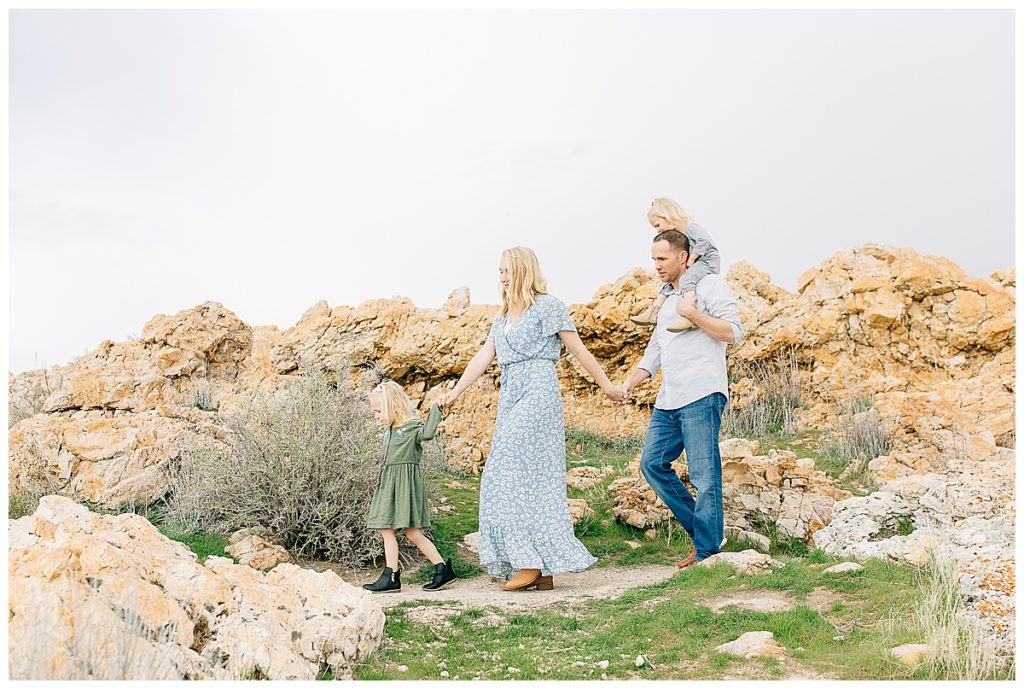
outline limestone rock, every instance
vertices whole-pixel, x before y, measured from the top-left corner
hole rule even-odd
[[[568,499],[568,505],[571,519],[574,525],[581,520],[593,517],[595,513],[593,509],[589,507],[587,501],[583,499]]]
[[[462,543],[467,549],[474,553],[478,553],[479,536],[479,532],[473,532],[466,535],[463,539]]]
[[[567,487],[573,489],[587,489],[602,482],[606,477],[614,472],[614,467],[606,466],[600,468],[589,466],[571,467],[567,472]]]
[[[921,663],[931,651],[930,647],[927,644],[919,643],[907,644],[890,649],[891,654],[905,664],[909,666],[915,666]]]
[[[771,547],[771,541],[769,537],[759,533],[745,530],[734,527],[726,527],[725,534],[728,539],[739,542],[746,542],[762,552],[768,552]]]
[[[833,503],[851,496],[849,492],[835,488],[831,479],[816,469],[812,459],[798,459],[793,452],[772,450],[765,456],[753,456],[746,453],[755,451],[756,444],[740,439],[723,441],[729,455],[740,459],[722,459],[723,503],[726,528],[735,532],[752,532],[756,524],[775,523],[783,535],[805,539],[830,521]],[[672,514],[643,478],[639,477],[639,457],[633,460],[627,470],[628,476],[613,481],[608,488],[615,502],[613,512],[618,520],[639,528],[658,525],[672,519]],[[672,465],[694,496],[698,491],[689,483],[688,466],[683,458]],[[751,540],[763,543],[756,535]]]
[[[218,391],[230,389],[239,372],[241,363],[249,356],[252,346],[252,329],[217,302],[207,302],[192,309],[169,316],[157,315],[146,324],[138,340],[119,343],[104,341],[94,351],[79,358],[63,369],[60,385],[46,400],[45,411],[54,412],[73,410],[104,409],[139,412],[155,409],[160,404],[178,406],[197,403],[202,384],[208,385],[209,404],[215,405]]]
[[[164,537],[144,518],[136,514],[98,515],[62,496],[45,496],[34,514],[9,523],[9,654],[12,679],[226,679],[255,676],[273,679],[313,679],[322,665],[331,668],[336,677],[350,677],[355,664],[370,656],[382,642],[384,616],[378,604],[365,592],[343,582],[332,572],[317,573],[284,563],[265,574],[223,558],[209,557],[204,567],[187,547]]]
[[[943,469],[944,456],[955,451],[960,435],[975,458],[995,445],[1011,444],[1013,423],[1014,272],[987,279],[970,278],[950,260],[869,244],[836,254],[802,276],[795,294],[773,286],[769,277],[744,261],[734,264],[726,277],[737,296],[746,336],[729,352],[735,409],[764,392],[747,376],[754,366],[772,365],[782,354],[797,362],[803,405],[798,412],[802,423],[819,429],[834,425],[838,400],[872,396],[886,421],[896,426],[886,478]],[[290,328],[250,327],[214,301],[148,323],[139,341],[108,343],[65,367],[54,368],[46,412],[98,409],[144,412],[160,404],[230,410],[259,390],[275,390],[296,374],[314,367],[329,371],[376,362],[388,376],[405,384],[422,405],[449,389],[483,341],[497,306],[471,304],[466,289],[454,291],[441,308],[417,308],[405,298],[371,300],[355,307],[316,303]],[[658,290],[654,273],[637,269],[598,289],[589,302],[568,307],[582,338],[615,381],[625,376],[639,360],[650,333],[631,324],[627,317],[648,305]],[[636,388],[635,403],[620,407],[607,402],[574,358],[564,355],[556,367],[565,400],[566,424],[613,438],[640,434],[650,418],[644,406],[654,401],[658,380]],[[444,428],[453,467],[478,472],[487,456],[497,403],[498,368],[494,365],[456,405]],[[29,374],[12,379],[10,389],[27,390]],[[754,451],[726,458],[738,461],[758,454]]]
[[[739,461],[753,457],[757,454],[760,444],[757,440],[749,440],[742,438],[731,438],[720,442],[720,454],[723,461],[730,460],[734,460]]]
[[[728,564],[741,573],[752,575],[766,573],[782,567],[782,563],[764,554],[751,549],[738,552],[722,552],[711,556],[699,562],[696,566],[714,566],[720,564]]]
[[[171,465],[188,446],[201,443],[219,443],[226,439],[226,433],[216,422],[215,415],[192,408],[161,408],[137,414],[120,412],[80,411],[68,414],[40,414],[15,424],[9,435],[10,483],[12,490],[33,493],[59,493],[106,507],[113,507],[125,503],[151,502],[163,497],[169,488]]]
[[[823,574],[834,574],[859,571],[863,570],[863,566],[858,563],[852,562],[844,562],[832,566],[823,570]]]
[[[288,551],[281,546],[266,540],[258,535],[248,535],[233,542],[224,551],[234,557],[241,565],[247,565],[256,569],[264,570],[272,568],[281,563],[288,562],[292,559]]]
[[[890,482],[868,496],[850,499],[834,504],[832,523],[813,535],[814,544],[829,554],[862,559],[879,557],[921,564],[933,558],[952,561],[957,569],[964,615],[980,625],[983,633],[1001,652],[1012,653],[1014,641],[1014,537],[1015,529],[1013,452],[981,462],[966,460],[950,461],[946,474],[911,475]]]
[[[779,658],[786,655],[785,649],[776,642],[772,632],[764,631],[746,632],[734,641],[716,647],[715,651],[721,653],[728,653],[746,658],[759,657],[770,657]]]

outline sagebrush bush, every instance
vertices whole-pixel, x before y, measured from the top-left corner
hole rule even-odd
[[[755,438],[767,435],[788,435],[793,433],[796,423],[795,410],[801,406],[801,387],[798,376],[799,365],[794,351],[788,350],[779,354],[772,360],[754,362],[738,373],[738,378],[748,378],[759,394],[739,405],[730,404],[723,415],[721,425],[725,437]]]
[[[215,531],[226,534],[237,529],[261,526],[270,529],[294,555],[329,560],[353,567],[382,555],[380,533],[365,526],[368,505],[377,483],[383,459],[383,429],[374,420],[365,398],[365,387],[354,391],[331,385],[323,372],[305,373],[274,394],[261,394],[226,420],[231,433],[227,448],[208,445],[187,448],[178,467],[169,499],[168,522],[182,530]],[[443,449],[438,438],[425,444],[423,470],[428,475],[445,467]],[[427,482],[428,497],[433,504],[440,494],[436,487]],[[412,553],[406,548],[401,554],[407,563]]]

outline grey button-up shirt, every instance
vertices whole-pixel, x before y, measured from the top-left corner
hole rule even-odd
[[[679,333],[669,332],[666,327],[678,319],[675,309],[681,295],[668,284],[662,288],[667,297],[659,312],[654,332],[638,366],[653,377],[661,369],[663,378],[655,403],[656,408],[667,410],[677,409],[716,392],[729,396],[725,354],[727,345],[698,327]],[[742,338],[738,307],[734,294],[722,276],[712,273],[702,278],[696,285],[697,310],[726,321],[730,324],[736,343]]]

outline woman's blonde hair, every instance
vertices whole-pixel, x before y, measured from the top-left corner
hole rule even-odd
[[[391,380],[386,380],[377,385],[370,393],[370,397],[377,396],[380,400],[382,411],[385,419],[392,419],[392,424],[399,427],[415,418],[412,401],[405,392],[401,385]]]
[[[671,228],[683,232],[688,224],[693,222],[692,216],[675,201],[665,197],[658,197],[653,200],[650,208],[648,214],[665,219],[671,224]]]
[[[534,252],[526,247],[516,247],[505,250],[501,256],[507,260],[510,284],[508,288],[502,287],[502,304],[501,315],[507,315],[511,307],[517,309],[520,313],[532,305],[536,296],[547,294],[547,283],[541,273],[539,262]]]

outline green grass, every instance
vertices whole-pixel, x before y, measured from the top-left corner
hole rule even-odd
[[[609,438],[595,434],[585,430],[571,427],[566,429],[567,457],[571,466],[573,459],[586,460],[616,458],[627,457],[626,462],[642,450],[644,442],[644,434],[639,434],[622,438]]]
[[[40,496],[16,491],[11,491],[8,498],[9,514],[9,519],[18,519],[31,514],[37,509]]]
[[[778,678],[784,674],[778,663],[742,659],[715,653],[712,649],[749,631],[771,631],[789,653],[805,670],[838,679],[911,678],[914,673],[889,659],[889,647],[918,639],[906,612],[917,596],[913,569],[881,561],[868,561],[864,570],[845,576],[822,575],[824,567],[808,568],[809,560],[791,557],[780,571],[756,576],[737,574],[728,566],[689,569],[661,584],[629,590],[617,599],[590,601],[575,608],[564,605],[515,614],[494,609],[469,609],[449,618],[450,625],[431,628],[407,616],[408,609],[428,602],[409,602],[389,612],[385,630],[391,642],[384,651],[357,669],[356,679],[439,679],[441,670],[449,672],[449,679],[523,679],[585,680],[601,678],[598,660],[609,660],[606,676],[618,679],[713,679],[742,665],[745,677]],[[717,614],[708,607],[719,596],[759,590],[782,590],[796,601],[792,610],[759,614],[730,607]],[[803,599],[817,590],[831,591],[837,599],[818,614]],[[500,626],[485,626],[479,621],[498,614],[504,620]],[[638,669],[633,660],[643,654],[648,662]],[[396,672],[399,665],[408,666],[407,673]],[[520,670],[509,674],[509,666]]]
[[[158,525],[157,528],[166,538],[186,544],[198,557],[201,564],[208,556],[212,555],[234,559],[223,550],[228,544],[227,539],[220,535],[200,532],[179,533],[164,525]]]

